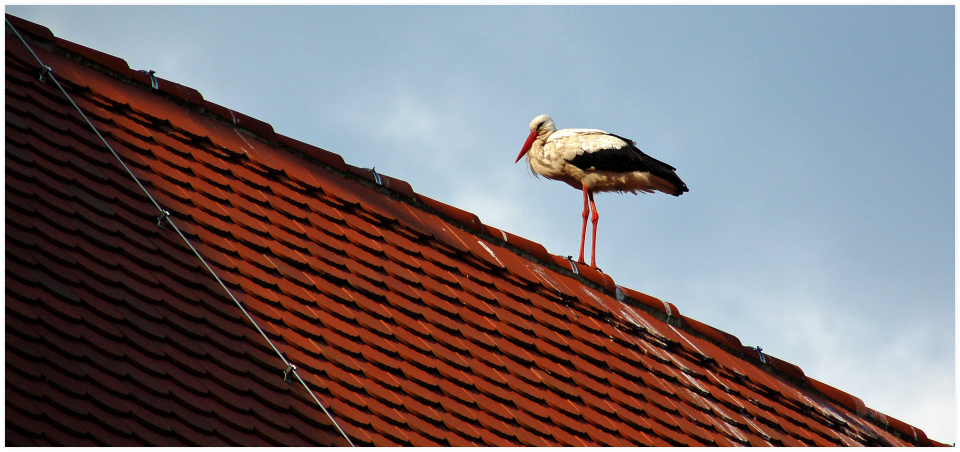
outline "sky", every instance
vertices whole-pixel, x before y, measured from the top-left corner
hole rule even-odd
[[[803,368],[805,374],[861,398],[869,407],[920,428],[932,439],[952,444],[956,439],[955,288],[955,7],[903,7],[121,7],[7,6],[6,12],[48,27],[56,36],[125,59],[132,69],[155,70],[157,76],[197,89],[208,100],[269,123],[279,133],[340,154],[347,162],[407,181],[419,193],[476,214],[485,223],[542,244],[553,254],[577,256],[583,195],[562,183],[534,177],[524,163],[513,164],[535,115],[550,114],[559,128],[596,128],[633,139],[644,152],[675,167],[691,191],[679,197],[656,194],[601,194],[595,198],[600,217],[597,245],[597,264],[619,284],[676,304],[682,314],[735,335],[744,343]]]

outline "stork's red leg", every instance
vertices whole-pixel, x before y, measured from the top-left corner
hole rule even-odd
[[[599,215],[597,210],[595,204],[592,191],[588,193],[589,197],[589,201],[590,207],[593,211],[592,220],[593,229],[592,234],[591,257],[591,268],[597,269],[595,256],[596,254],[596,238]],[[585,228],[585,222],[584,224],[584,230]],[[586,218],[583,219],[586,221]]]
[[[588,197],[592,197],[586,185],[583,185],[584,205],[584,209],[582,215],[583,221],[582,226],[581,237],[580,250],[579,254],[578,263],[584,264],[584,250],[586,230],[587,224],[587,220],[590,213],[588,201]]]

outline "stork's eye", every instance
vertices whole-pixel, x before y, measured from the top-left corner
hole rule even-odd
[[[536,130],[539,131],[543,125],[543,122],[539,123],[538,124]]]

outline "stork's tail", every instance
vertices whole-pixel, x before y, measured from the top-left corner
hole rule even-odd
[[[676,180],[680,183],[676,186],[674,193],[669,193],[675,196],[679,196],[683,194],[684,192],[688,192],[689,190],[685,183],[680,180],[678,176]]]
[[[690,191],[689,190],[685,183],[672,171],[671,171],[668,178],[658,175],[652,175],[650,179],[653,185],[653,189],[668,194],[675,196],[679,196],[686,192]]]

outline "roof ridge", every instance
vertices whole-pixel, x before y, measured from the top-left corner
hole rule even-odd
[[[569,258],[551,254],[540,244],[485,224],[474,214],[415,192],[408,182],[346,163],[340,155],[277,133],[270,124],[204,99],[199,91],[130,67],[125,60],[57,37],[46,27],[6,13],[6,18],[20,30],[31,43],[137,88],[166,98],[180,106],[196,113],[208,116],[222,123],[247,136],[306,160],[340,177],[353,180],[384,195],[432,214],[465,232],[509,250],[517,256],[571,278],[587,287],[612,297],[629,307],[643,310],[672,328],[678,328],[751,363],[767,372],[806,388],[850,410],[861,418],[914,444],[935,445],[940,444],[928,439],[923,431],[869,408],[858,398],[806,375],[800,367],[762,352],[760,348],[747,347],[735,336],[685,316],[671,303],[616,284],[610,275],[588,267],[577,265]],[[601,320],[618,329],[628,329],[617,325],[618,320],[609,312],[601,316]],[[250,155],[252,161],[270,168],[273,162],[259,160],[257,155]]]

